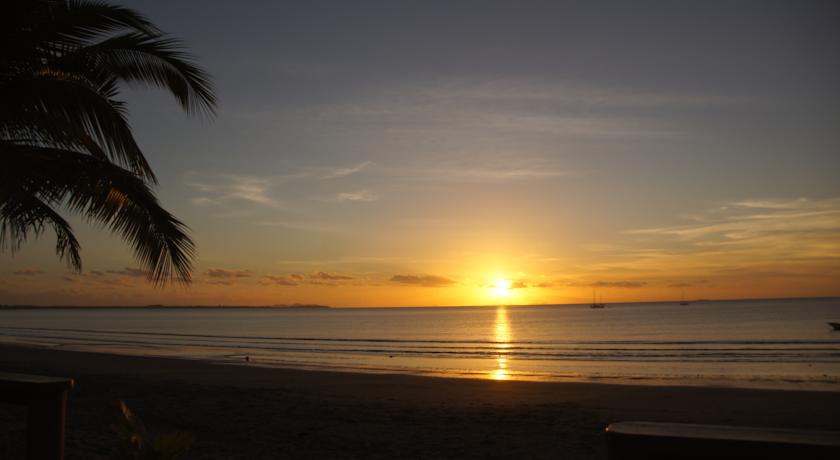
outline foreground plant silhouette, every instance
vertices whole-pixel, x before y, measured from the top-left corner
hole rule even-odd
[[[160,206],[152,188],[156,183],[154,173],[134,139],[126,118],[125,103],[117,99],[121,84],[143,84],[169,90],[187,113],[214,114],[215,98],[208,76],[183,50],[179,42],[167,37],[144,17],[133,10],[94,1],[7,0],[3,6],[0,21],[0,227],[0,249],[16,250],[30,235],[37,236],[49,227],[56,233],[56,254],[78,272],[82,269],[80,246],[69,223],[55,209],[62,208],[123,236],[151,281],[159,285],[174,279],[188,284],[196,250],[185,225]]]
[[[113,458],[123,460],[177,460],[183,458],[192,443],[192,434],[185,432],[176,432],[154,435],[150,434],[144,424],[126,405],[123,401],[118,401],[119,412],[117,422],[113,427],[117,434],[119,443]]]

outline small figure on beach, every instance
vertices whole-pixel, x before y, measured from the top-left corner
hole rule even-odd
[[[250,358],[247,354],[245,357],[245,361],[248,362],[250,361]]]

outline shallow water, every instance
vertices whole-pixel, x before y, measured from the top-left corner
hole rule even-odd
[[[604,309],[591,309],[586,306],[508,306],[490,307],[296,310],[239,308],[187,309],[88,309],[0,310],[0,341],[63,348],[158,356],[172,356],[244,364],[255,365],[503,379],[544,380],[584,380],[618,382],[806,388],[840,390],[840,332],[833,332],[826,321],[840,321],[840,299],[796,299],[780,300],[702,302],[686,306],[665,303],[612,305]]]

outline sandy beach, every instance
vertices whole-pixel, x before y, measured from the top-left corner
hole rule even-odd
[[[825,392],[696,387],[681,387],[499,381],[325,372],[211,364],[197,361],[123,356],[44,349],[1,346],[0,367],[3,371],[74,377],[77,385],[70,397],[67,459],[107,458],[113,437],[110,428],[115,412],[113,402],[121,398],[155,431],[183,430],[191,432],[195,438],[189,459],[244,458],[605,458],[603,428],[613,420],[643,420],[840,430],[835,408],[840,407],[840,392]],[[0,409],[0,432],[14,432],[24,427],[25,409],[3,405]]]

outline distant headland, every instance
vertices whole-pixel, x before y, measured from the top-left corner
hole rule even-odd
[[[46,309],[112,309],[116,308],[135,309],[204,309],[227,308],[269,309],[303,310],[320,309],[331,309],[332,307],[325,305],[292,303],[294,304],[280,304],[260,306],[250,305],[175,305],[154,304],[135,306],[122,305],[100,306],[57,305],[44,306],[36,305],[0,305],[0,310]]]

